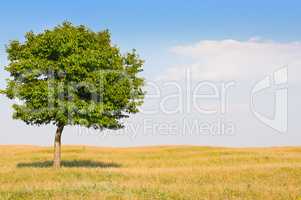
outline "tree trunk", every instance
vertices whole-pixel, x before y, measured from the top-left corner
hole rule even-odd
[[[60,168],[61,164],[61,136],[63,131],[64,125],[58,125],[56,132],[54,144],[54,156],[53,167],[56,168]]]

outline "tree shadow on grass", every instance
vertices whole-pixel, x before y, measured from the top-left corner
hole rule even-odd
[[[74,168],[81,168],[79,167],[88,168],[117,168],[121,167],[121,165],[117,163],[111,162],[99,162],[88,160],[72,160],[70,161],[65,160],[61,161],[61,167]],[[53,161],[45,161],[41,162],[35,162],[23,163],[19,163],[17,164],[17,168],[47,168],[52,167],[53,163]]]

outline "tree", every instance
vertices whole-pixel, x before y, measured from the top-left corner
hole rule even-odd
[[[15,99],[20,103],[13,104],[13,118],[22,120],[29,125],[36,125],[53,124],[57,126],[54,144],[54,159],[53,166],[59,169],[61,157],[61,137],[64,127],[68,125],[78,125],[90,128],[101,129],[118,129],[123,127],[122,119],[129,116],[129,114],[138,112],[138,107],[143,103],[144,93],[143,88],[144,80],[137,75],[142,71],[143,62],[134,50],[129,53],[121,54],[119,48],[111,44],[110,34],[108,30],[98,32],[94,32],[84,26],[75,26],[67,21],[51,30],[46,30],[38,35],[32,32],[25,33],[25,42],[11,41],[7,47],[9,64],[5,68],[10,74],[6,88],[0,92],[4,94],[10,99]]]

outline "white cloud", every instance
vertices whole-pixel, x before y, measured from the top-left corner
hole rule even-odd
[[[283,43],[271,41],[264,41],[257,37],[246,41],[239,41],[230,39],[217,41],[211,40],[203,40],[194,44],[181,46],[177,46],[170,49],[175,56],[186,59],[186,63],[176,64],[168,68],[159,79],[168,80],[183,80],[185,77],[185,71],[189,70],[192,79],[197,81],[206,80],[215,80],[219,81],[228,80],[257,80],[271,73],[277,69],[285,66],[289,67],[289,71],[293,71],[295,72],[289,75],[290,80],[298,80],[297,71],[300,72],[301,60],[301,42],[295,42]]]

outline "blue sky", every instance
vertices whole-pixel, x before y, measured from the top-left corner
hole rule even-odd
[[[44,27],[54,26],[64,20],[69,20],[77,24],[85,24],[95,29],[108,28],[112,30],[116,39],[122,41],[124,40],[129,41],[144,39],[160,39],[161,41],[172,42],[174,41],[185,42],[206,37],[206,39],[237,38],[245,39],[255,35],[259,35],[277,40],[296,40],[300,34],[301,29],[298,25],[300,17],[300,1],[271,1],[273,0],[261,1],[257,0],[245,2],[236,0],[222,1],[210,0],[198,1],[194,0],[186,1],[175,0],[165,1],[139,1],[135,0],[131,1],[108,1],[104,2],[91,0],[86,1],[80,0],[75,2],[65,1],[37,1],[33,0],[25,2],[13,1],[1,2],[1,17],[2,37],[6,39],[22,35],[24,31],[29,29],[40,30]]]
[[[51,28],[67,19],[76,25],[83,24],[96,31],[107,29],[111,30],[113,43],[118,45],[124,53],[134,47],[145,61],[143,76],[149,80],[154,80],[162,75],[169,77],[180,77],[182,69],[190,67],[195,74],[201,74],[195,82],[211,76],[200,76],[208,72],[224,79],[235,79],[238,83],[237,89],[232,96],[235,102],[232,110],[227,117],[237,125],[236,135],[232,137],[212,137],[208,136],[196,137],[165,137],[161,135],[138,137],[134,140],[126,136],[98,137],[92,134],[86,138],[81,136],[79,128],[74,136],[75,129],[67,129],[65,138],[69,144],[82,143],[97,145],[116,146],[122,146],[160,144],[194,144],[228,146],[285,145],[298,145],[301,138],[297,133],[301,128],[298,122],[298,114],[294,108],[300,107],[299,87],[301,83],[296,84],[291,90],[290,94],[294,100],[290,102],[290,125],[287,135],[278,135],[268,128],[259,123],[250,114],[247,103],[248,95],[252,84],[266,74],[272,73],[275,69],[285,65],[290,65],[291,74],[298,74],[301,55],[297,51],[301,50],[301,44],[295,46],[294,42],[301,41],[301,1],[293,0],[284,1],[276,0],[254,0],[250,1],[232,0],[223,1],[219,0],[192,0],[188,1],[174,0],[158,1],[136,0],[126,1],[122,0],[108,1],[86,0],[70,1],[48,0],[41,1],[35,0],[23,1],[12,0],[1,2],[0,23],[1,30],[0,39],[0,88],[4,87],[5,80],[8,76],[3,67],[7,63],[5,49],[5,44],[14,39],[22,40],[25,32],[29,31],[40,32],[47,28]],[[23,123],[10,119],[11,113],[11,102],[1,95],[1,112],[0,119],[5,132],[0,133],[0,143],[18,143],[51,145],[54,127],[49,126],[42,128],[28,127]],[[159,113],[152,117],[162,121],[170,121],[183,126],[179,121],[184,115],[169,115]],[[150,116],[140,114],[132,119],[140,126],[143,119]],[[212,48],[219,58],[219,63],[211,56]],[[151,106],[156,104],[146,98],[146,105]],[[232,62],[227,53],[238,56]],[[264,100],[261,107],[269,107],[269,102]],[[205,120],[211,121],[212,116],[205,116]],[[20,132],[26,132],[28,137],[19,135]],[[258,49],[258,53],[251,50],[254,46]],[[191,115],[191,120],[200,117]],[[170,92],[161,85],[161,89]],[[264,53],[268,53],[266,61]],[[209,61],[201,65],[204,60]],[[42,131],[45,134],[36,134]],[[10,135],[4,134],[11,131]],[[295,82],[298,78],[293,77]],[[214,120],[220,119],[215,116]]]
[[[166,49],[173,45],[185,44],[205,39],[217,40],[230,38],[240,40],[245,40],[255,36],[278,41],[293,41],[300,40],[301,32],[301,28],[300,24],[301,14],[300,9],[301,5],[301,1],[278,1],[271,0],[263,1],[257,0],[247,1],[231,0],[227,1],[207,0],[200,1],[196,0],[185,1],[177,0],[173,0],[161,1],[157,0],[151,1],[142,0],[122,1],[123,0],[115,1],[80,0],[75,2],[54,0],[39,1],[35,0],[27,1],[18,1],[14,0],[1,2],[0,23],[1,30],[0,41],[0,52],[3,60],[4,46],[10,39],[22,39],[25,32],[31,30],[38,32],[46,28],[52,27],[65,20],[69,20],[75,24],[84,24],[90,27],[94,30],[99,30],[107,28],[111,30],[114,43],[118,44],[123,51],[133,48],[137,49],[141,55],[147,57],[152,56],[162,60]],[[166,63],[161,63],[149,60],[145,73],[153,74]]]

